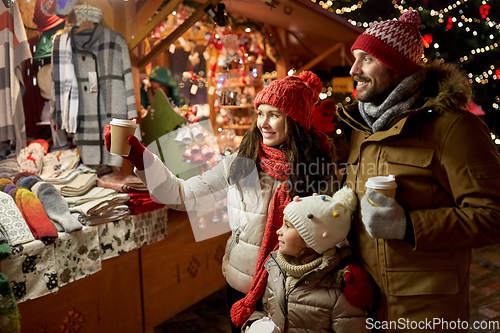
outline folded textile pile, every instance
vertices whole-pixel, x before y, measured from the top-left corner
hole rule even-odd
[[[0,161],[0,175],[5,178],[10,179],[11,179],[18,173],[19,169],[19,163],[18,163],[16,155],[12,154],[5,159]]]
[[[96,174],[92,173],[85,174],[79,174],[72,180],[66,184],[55,184],[54,186],[63,196],[70,197],[83,195],[87,193],[94,187],[97,185],[97,180],[98,178]]]
[[[98,186],[113,189],[119,192],[123,192],[127,193],[134,192],[148,192],[147,188],[137,176],[123,173],[123,172],[116,171],[109,174],[104,175],[98,179]]]
[[[85,225],[95,225],[114,221],[125,218],[129,215],[130,211],[126,204],[130,197],[124,193],[119,193],[113,189],[99,187],[95,187],[84,195],[73,197],[65,197],[64,199],[69,205],[70,212],[79,214],[78,221]]]

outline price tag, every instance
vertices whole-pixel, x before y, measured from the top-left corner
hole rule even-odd
[[[176,48],[174,44],[171,44],[169,48],[169,52],[173,54],[174,53]]]
[[[190,92],[193,96],[194,95],[196,94],[198,89],[198,85],[194,84],[191,87]]]

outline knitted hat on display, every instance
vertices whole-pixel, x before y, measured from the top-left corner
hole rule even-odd
[[[37,26],[37,30],[42,32],[53,28],[59,25],[66,20],[55,15],[49,15],[45,14],[42,10],[42,0],[37,0],[35,6],[34,10],[34,14],[32,20]]]
[[[172,74],[170,69],[165,67],[159,66],[155,66],[151,71],[149,77],[150,81],[154,81],[159,83],[165,86],[170,88],[171,96],[167,97],[172,97],[176,106],[181,106],[182,102],[179,94],[178,83],[174,78]]]
[[[289,219],[305,242],[310,247],[317,253],[321,254],[328,250],[333,248],[336,244],[345,239],[349,231],[351,222],[351,218],[357,204],[357,199],[352,189],[345,187],[338,191],[331,197],[327,195],[317,195],[301,198],[297,196],[285,208],[284,213]]]
[[[363,51],[373,56],[397,74],[405,77],[416,71],[418,67],[424,52],[424,47],[422,37],[419,31],[421,21],[417,12],[413,10],[408,10],[397,20],[391,20],[380,22],[375,24],[358,37],[351,48],[351,52],[358,49]]]
[[[274,106],[286,114],[307,130],[311,129],[312,111],[319,98],[322,88],[322,84],[317,75],[309,71],[303,71],[297,76],[288,76],[281,80],[276,80],[272,82],[257,94],[255,98],[254,106],[257,111],[259,105],[264,104]]]

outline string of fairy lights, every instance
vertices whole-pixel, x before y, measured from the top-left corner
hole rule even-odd
[[[414,8],[405,5],[405,1],[393,0],[394,8],[403,13],[408,10],[416,10],[424,14],[437,18],[437,22],[449,29],[453,26],[463,29],[474,36],[478,36],[478,32],[471,25],[481,23],[485,24],[491,29],[495,29],[490,34],[481,39],[485,40],[485,45],[470,50],[464,55],[459,58],[460,62],[465,63],[475,56],[484,53],[494,51],[498,51],[500,36],[500,24],[490,19],[487,14],[490,7],[491,0],[482,0],[482,6],[489,7],[482,19],[466,17],[463,13],[461,7],[470,0],[459,0],[438,10],[432,9],[426,9],[421,6]],[[500,79],[500,69],[493,64],[489,65],[485,64],[486,69],[481,73],[468,73],[470,83],[480,84],[484,85]],[[340,15],[351,14],[358,9],[362,8],[363,4],[371,0],[360,1],[350,6],[345,6],[337,9],[333,8],[334,2],[333,0],[324,1],[310,0],[314,3],[318,3],[322,8]],[[346,18],[351,24],[359,27],[368,28],[379,21],[365,22],[361,22]],[[439,43],[436,42],[431,45],[439,58]],[[500,110],[499,100],[496,100],[492,105],[494,109]],[[457,15],[449,16],[453,11],[457,11]],[[423,61],[429,61],[425,57]],[[448,15],[448,19],[444,18]]]

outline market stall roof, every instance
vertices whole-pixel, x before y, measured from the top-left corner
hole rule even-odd
[[[265,2],[261,0],[232,0],[224,2],[227,12],[234,16],[239,16],[261,22],[271,27],[275,27],[277,33],[281,29],[286,32],[281,37],[282,47],[288,55],[291,65],[297,61],[303,65],[313,65],[304,69],[309,69],[313,67],[317,69],[329,69],[335,66],[346,66],[351,64],[352,59],[349,49],[357,37],[363,30],[351,24],[341,17],[308,0],[275,0],[271,2]]]

